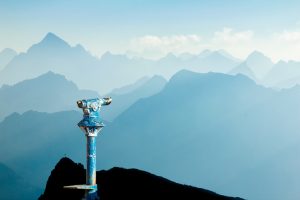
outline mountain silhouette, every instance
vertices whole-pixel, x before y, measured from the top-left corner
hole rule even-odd
[[[131,88],[124,88],[122,92],[119,88],[119,90],[114,90],[117,92],[115,93],[113,92],[106,95],[112,97],[113,101],[113,103],[108,107],[103,107],[103,118],[109,121],[113,120],[120,114],[137,101],[141,99],[141,98],[145,98],[153,95],[161,91],[165,85],[166,81],[163,77],[159,76],[153,76],[153,77],[146,81],[146,82],[141,83],[137,83],[135,84],[140,84],[142,85],[135,86],[131,86]]]
[[[33,111],[28,111],[21,115],[16,113],[14,113],[4,119],[0,124],[1,133],[0,138],[1,143],[0,150],[0,154],[1,162],[5,163],[10,168],[23,177],[27,182],[36,187],[43,187],[50,172],[52,167],[54,166],[58,159],[65,155],[75,158],[82,162],[83,162],[85,157],[84,154],[85,139],[84,135],[76,125],[82,117],[81,113],[73,111],[69,111],[54,113],[41,113]]]
[[[156,69],[168,78],[170,77],[180,70],[184,69],[196,72],[203,72],[201,73],[210,72],[217,72],[226,73],[240,63],[227,53],[220,51],[215,51],[205,50],[198,55],[192,55],[185,57],[179,55],[178,57],[171,53],[168,54],[157,62],[158,69]]]
[[[241,62],[241,60],[233,56],[229,53],[223,49],[221,49],[216,52],[218,52],[224,56],[232,60],[237,62]]]
[[[39,42],[31,46],[27,51],[16,56],[6,65],[4,69],[0,71],[0,86],[4,84],[12,85],[24,80],[34,78],[49,71],[62,74],[69,80],[73,81],[80,89],[88,89],[96,91],[102,95],[108,93],[114,89],[122,87],[131,84],[136,81],[145,76],[149,76],[160,75],[168,79],[177,72],[182,69],[186,69],[198,72],[206,72],[210,71],[219,72],[227,72],[239,63],[227,53],[216,51],[207,52],[206,55],[202,54],[198,56],[193,56],[188,59],[182,59],[170,53],[165,57],[156,61],[144,59],[129,58],[125,55],[119,55],[108,52],[102,55],[100,59],[93,56],[80,45],[72,46],[58,36],[53,33],[49,33]]]
[[[116,167],[109,170],[102,170],[97,172],[98,196],[103,200],[126,199],[192,199],[215,200],[227,200],[242,199],[223,196],[210,191],[190,186],[179,184],[143,171],[135,169],[125,169]],[[81,184],[85,184],[85,170],[81,164],[77,164],[68,158],[65,157],[60,160],[52,171],[50,175],[43,195],[38,200],[67,199],[78,200],[82,199],[84,195],[84,191],[80,190],[76,190],[64,189],[63,186],[68,185]]]
[[[230,71],[229,74],[234,75],[240,74],[244,75],[257,82],[258,82],[258,80],[253,71],[248,67],[247,63],[243,62],[245,63],[242,63]]]
[[[66,110],[73,110],[77,109],[75,102],[79,99],[88,98],[94,98],[98,96],[97,92],[85,90],[79,90],[76,85],[72,82],[67,80],[64,76],[51,72],[47,72],[39,77],[21,82],[12,86],[3,86],[0,90],[0,121],[6,116],[16,111],[22,113],[29,110],[33,110],[45,112],[56,112]]]
[[[66,49],[67,51],[72,48],[69,44],[59,37],[54,34],[50,32],[39,42],[39,43],[34,45],[29,49],[27,53],[31,54],[38,54],[42,52],[45,53],[45,52],[50,54],[54,53],[55,54],[57,53],[55,51],[59,50],[62,54]]]
[[[16,53],[13,49],[5,48],[7,49],[3,49],[0,53],[0,72],[13,58],[17,55],[17,51]]]
[[[79,44],[75,46],[72,46],[55,34],[50,32],[39,42],[31,46],[25,53],[21,53],[17,55],[13,53],[9,57],[4,59],[6,64],[1,68],[1,53],[0,56],[0,86],[4,84],[12,85],[24,80],[37,77],[49,71],[62,74],[69,80],[73,81],[79,88],[93,90],[98,92],[103,95],[109,93],[114,89],[128,85],[146,76],[160,75],[167,79],[173,76],[174,74],[183,69],[201,73],[212,72],[217,72],[229,74],[243,74],[266,86],[276,87],[280,88],[291,87],[299,83],[299,78],[300,74],[299,67],[299,63],[294,61],[285,62],[281,61],[275,64],[267,57],[260,52],[256,51],[252,52],[244,61],[239,60],[223,50],[211,51],[213,50],[205,50],[197,55],[186,53],[176,56],[170,53],[158,60],[151,60],[135,57],[129,58],[124,54],[113,54],[109,52],[104,53],[100,59],[93,56]]]
[[[223,74],[214,73],[200,74],[187,71],[182,71],[174,75],[160,93],[145,99],[141,99],[115,119],[113,123],[105,128],[99,140],[98,157],[101,162],[101,167],[108,168],[115,166],[122,166],[128,168],[134,167],[155,173],[176,181],[197,186],[204,186],[228,195],[236,195],[251,199],[284,199],[290,193],[296,193],[286,182],[280,182],[280,177],[285,176],[292,177],[297,175],[292,171],[278,170],[274,173],[259,173],[254,182],[250,178],[248,172],[254,169],[259,172],[264,162],[275,155],[279,154],[299,140],[298,131],[300,127],[298,122],[300,114],[299,108],[300,92],[299,88],[293,88],[288,90],[278,91],[260,86],[248,78],[242,75],[231,76]],[[283,168],[288,168],[287,162],[282,162],[278,160],[277,165]],[[263,184],[272,177],[277,180],[267,185]],[[276,166],[269,166],[271,171]],[[274,189],[280,186],[281,190]]]
[[[113,89],[110,93],[110,94],[121,95],[132,92],[133,91],[139,88],[147,82],[150,78],[145,76],[146,77],[143,77],[138,80],[132,84],[126,85],[122,87]]]
[[[23,199],[24,200],[28,200],[37,199],[40,194],[42,190],[32,186],[24,179],[18,175],[11,169],[2,163],[0,163],[0,198],[3,200],[19,200]]]
[[[264,84],[270,86],[282,88],[287,87],[291,87],[297,84],[299,84],[299,79],[297,79],[300,75],[300,62],[292,61],[284,62],[286,61],[279,61],[279,62],[275,64],[271,71],[267,74],[264,80]],[[290,82],[287,85],[286,82]]]
[[[121,87],[129,84],[147,75],[154,75],[153,67],[151,62],[138,61],[130,59],[123,55],[114,55],[108,52],[101,57],[100,59],[93,56],[80,45],[72,46],[58,36],[52,33],[48,33],[40,42],[31,46],[27,51],[16,56],[8,63],[4,69],[0,71],[0,85],[6,84],[11,85],[27,79],[31,79],[39,76],[49,71],[62,74],[69,80],[73,81],[79,88],[86,89],[91,89],[101,93],[102,95],[111,91],[112,89]]]
[[[246,59],[246,60],[236,67],[229,73],[232,74],[243,74],[254,80],[258,82],[261,82],[263,79],[272,68],[274,64],[272,62],[270,59],[260,52],[256,51],[253,51]]]
[[[197,71],[200,72],[217,72],[226,73],[229,71],[239,63],[235,60],[231,58],[230,59],[228,55],[224,55],[224,53],[218,51],[214,51],[212,52],[203,58],[202,63],[198,66],[205,66],[203,70]]]
[[[12,59],[0,73],[0,85],[5,84],[15,84],[23,80],[30,79],[34,78],[49,71],[52,71],[56,73],[62,74],[71,80],[76,82],[82,78],[82,73],[86,71],[87,67],[89,68],[89,71],[95,71],[97,65],[98,59],[92,56],[85,50],[79,46],[72,47],[67,43],[56,35],[52,33],[48,33],[39,43],[33,45],[24,53],[19,54]]]
[[[184,70],[174,75],[160,92],[152,96],[140,99],[123,112],[111,123],[106,122],[106,126],[97,137],[97,151],[98,169],[109,169],[115,166],[127,168],[136,168],[156,174],[177,182],[204,188],[230,196],[239,196],[249,199],[293,200],[298,198],[297,169],[299,165],[296,153],[300,151],[299,123],[300,109],[300,88],[296,87],[279,91],[261,86],[245,76],[241,75],[234,76],[217,73],[196,73]],[[2,162],[7,164],[11,168],[35,185],[43,185],[56,161],[65,154],[83,163],[85,159],[85,136],[76,125],[83,116],[78,112],[40,113],[31,111],[23,114],[12,114],[0,123],[0,139],[3,143],[0,147],[0,155]],[[11,141],[15,141],[14,148],[11,148]],[[40,174],[38,178],[33,172]]]

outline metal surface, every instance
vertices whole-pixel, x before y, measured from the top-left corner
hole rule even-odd
[[[69,186],[64,186],[64,188],[71,189],[76,189],[91,190],[97,190],[97,185],[73,185]]]
[[[96,140],[95,136],[87,136],[87,156],[86,173],[86,184],[89,185],[96,185]]]
[[[87,141],[86,149],[87,153],[86,168],[86,185],[80,185],[64,186],[64,188],[75,189],[82,189],[86,190],[85,199],[88,200],[94,200],[99,199],[97,194],[96,173],[96,137],[101,130],[104,126],[104,125],[100,116],[100,112],[101,106],[108,105],[111,103],[112,99],[110,98],[104,98],[102,99],[97,98],[93,99],[86,99],[77,101],[77,106],[83,110],[83,119],[77,124],[85,134]]]

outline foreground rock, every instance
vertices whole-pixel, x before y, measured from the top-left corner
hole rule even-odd
[[[104,170],[97,172],[98,193],[101,200],[126,199],[173,199],[187,199],[220,200],[238,200],[241,198],[228,197],[220,195],[210,191],[190,186],[179,184],[158,176],[136,169],[130,169],[116,168],[116,167],[106,171]],[[77,164],[68,158],[62,158],[58,163],[53,171],[52,171],[47,183],[44,193],[39,199],[40,200],[64,199],[81,200],[84,195],[84,191],[77,190],[63,189],[63,185],[83,184],[85,181],[85,171],[82,164]]]

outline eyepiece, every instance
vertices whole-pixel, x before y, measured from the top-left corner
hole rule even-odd
[[[105,101],[105,105],[107,105],[111,104],[112,100],[112,98],[110,97],[106,97],[102,99],[106,100]]]
[[[82,100],[78,100],[77,103],[77,104],[79,108],[83,108],[86,107],[86,102]]]

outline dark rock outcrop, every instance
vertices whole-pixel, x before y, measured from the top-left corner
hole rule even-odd
[[[84,190],[76,190],[64,189],[63,186],[81,184],[85,183],[85,170],[82,164],[77,164],[73,162],[73,161],[66,157],[65,157],[60,160],[52,171],[51,174],[48,179],[44,193],[40,196],[39,200],[69,199],[76,200],[76,199],[81,200],[84,194]]]
[[[179,199],[216,200],[237,200],[241,198],[228,197],[220,195],[210,191],[190,186],[179,184],[158,176],[136,169],[125,169],[116,167],[109,170],[98,171],[97,174],[98,194],[101,200],[130,199],[130,200],[139,199],[170,199],[174,200]],[[85,191],[68,189],[63,189],[64,184],[65,185],[85,184],[85,172],[83,165],[74,163],[73,161],[66,157],[61,159],[52,172],[48,180],[44,194],[38,200],[52,200],[63,199],[82,200]]]

